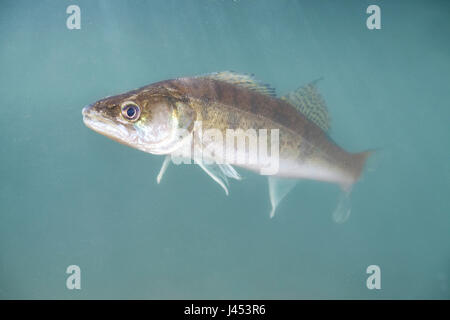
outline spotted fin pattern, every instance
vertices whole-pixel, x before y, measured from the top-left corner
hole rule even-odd
[[[319,79],[300,88],[281,97],[281,99],[286,101],[292,105],[306,117],[311,121],[320,127],[323,131],[328,131],[330,127],[330,119],[327,108],[325,102],[320,94],[317,89],[316,84],[320,79]]]

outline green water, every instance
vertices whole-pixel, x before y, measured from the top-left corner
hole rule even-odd
[[[449,149],[450,89],[450,7],[448,1],[259,1],[253,0],[133,1],[0,1],[0,298],[50,298],[67,299],[90,298],[215,298],[256,299],[341,298],[345,299],[418,298],[450,298],[450,156]],[[241,170],[243,182],[231,181],[229,196],[197,166],[171,166],[159,186],[155,178],[163,159],[121,145],[84,127],[81,108],[105,96],[112,95],[161,80],[225,70],[252,73],[282,94],[323,76],[319,86],[332,116],[331,137],[350,152],[378,148],[377,154],[352,192],[352,213],[347,223],[337,224],[330,218],[340,193],[336,186],[312,181],[301,182],[280,205],[274,219],[269,219],[270,206],[265,178]],[[366,29],[366,8],[372,3],[381,7],[381,30]],[[81,290],[66,289],[66,268],[73,264],[81,267]],[[81,30],[68,30],[66,8],[73,3],[81,8]],[[377,264],[381,270],[381,289],[368,290],[366,267]]]

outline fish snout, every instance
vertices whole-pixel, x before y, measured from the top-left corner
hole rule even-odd
[[[87,116],[91,110],[93,105],[94,104],[89,104],[91,105],[85,105],[87,106],[83,107],[82,112],[83,117]]]

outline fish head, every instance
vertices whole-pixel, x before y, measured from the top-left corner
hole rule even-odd
[[[149,88],[135,90],[128,93],[102,99],[83,108],[82,113],[84,122],[87,127],[120,143],[143,151],[155,154],[169,154],[175,150],[190,136],[195,118],[195,115],[187,100],[167,90],[161,90],[161,88]]]

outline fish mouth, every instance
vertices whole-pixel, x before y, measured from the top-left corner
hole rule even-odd
[[[82,110],[83,121],[86,126],[91,129],[95,131],[95,122],[96,122],[102,118],[98,117],[98,113],[92,109],[93,104],[89,104],[91,105],[86,105]]]
[[[82,110],[83,121],[86,126],[90,129],[109,138],[121,143],[132,143],[132,138],[129,132],[125,126],[110,119],[105,117],[100,113],[92,109],[92,105],[87,105]]]
[[[88,105],[87,104],[84,108],[83,106],[82,112],[83,118],[88,115],[90,110],[91,110],[92,106],[92,104]]]
[[[100,131],[100,127],[102,127],[98,124],[101,123],[102,119],[96,111],[92,110],[92,104],[84,107],[83,107],[82,111],[83,121],[86,126],[91,129],[101,134],[103,134],[104,133]]]

